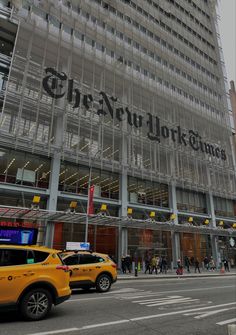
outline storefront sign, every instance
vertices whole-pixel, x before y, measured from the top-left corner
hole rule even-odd
[[[160,143],[162,140],[169,139],[174,143],[176,143],[185,147],[189,147],[196,152],[201,152],[225,161],[227,159],[225,150],[215,145],[203,141],[202,138],[198,132],[190,129],[186,131],[182,129],[180,125],[171,128],[161,123],[161,121],[158,116],[147,113],[145,117],[130,111],[128,107],[113,107],[118,100],[115,96],[108,97],[105,92],[101,91],[99,102],[100,106],[97,111],[97,115],[105,115],[109,114],[112,119],[115,119],[120,122],[124,122],[136,128],[142,128],[145,124],[147,127],[147,137],[151,140]],[[79,90],[80,89],[74,87],[74,80],[69,78],[64,72],[59,73],[52,68],[45,68],[46,75],[43,80],[43,87],[49,96],[55,99],[59,99],[66,97],[67,101],[72,104],[74,109],[83,106],[87,111],[91,107],[91,103],[95,100],[91,94],[86,94],[82,95]]]
[[[21,222],[23,223],[19,222],[5,221],[0,221],[0,230],[2,226],[3,227],[18,227],[31,228],[35,228],[39,225],[36,224],[31,223],[33,222]]]
[[[33,228],[24,228],[6,227],[2,227],[1,225],[0,230],[0,243],[7,244],[28,245],[36,244],[37,240],[37,238],[38,230]]]

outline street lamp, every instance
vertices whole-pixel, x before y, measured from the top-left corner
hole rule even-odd
[[[85,242],[89,241],[88,240],[88,232],[89,216],[89,211],[90,195],[91,180],[92,176],[92,163],[93,161],[96,157],[101,151],[102,150],[98,150],[95,154],[91,159],[90,164],[89,177],[88,182],[88,186],[87,203],[86,218],[85,235]]]

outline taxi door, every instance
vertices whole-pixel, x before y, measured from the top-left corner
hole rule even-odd
[[[79,259],[79,267],[78,274],[80,282],[81,284],[81,280],[83,284],[90,283],[95,283],[97,277],[99,273],[100,271],[101,273],[101,264],[98,263],[97,258],[95,255],[87,254],[80,254]]]
[[[27,264],[27,250],[18,249],[16,248],[0,248],[0,304],[8,304],[15,303],[28,282],[29,268]]]

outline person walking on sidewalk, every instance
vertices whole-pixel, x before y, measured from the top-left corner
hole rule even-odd
[[[189,256],[185,256],[184,260],[186,269],[187,269],[187,272],[190,273],[190,261],[188,257]]]
[[[196,273],[198,269],[199,274],[200,272],[201,274],[199,266],[199,262],[197,258],[195,260],[195,273]]]
[[[122,273],[125,274],[126,272],[126,265],[125,256],[123,255],[121,259],[121,263]]]
[[[151,260],[151,274],[152,274],[154,270],[157,275],[157,257],[155,256],[153,256]]]
[[[162,260],[162,273],[165,274],[167,273],[167,261],[165,257],[163,257]]]
[[[126,255],[125,259],[125,263],[126,269],[127,269],[130,274],[131,272],[131,267],[132,263],[131,256],[130,255]]]
[[[183,267],[182,263],[180,259],[178,259],[177,262],[177,267],[176,274],[179,275],[183,275]]]
[[[227,259],[225,259],[227,258],[223,259],[224,269],[225,267],[225,272],[228,271],[226,272],[230,272],[229,268],[229,264]]]
[[[150,275],[151,273],[151,268],[150,259],[147,257],[145,260],[145,275],[147,272],[147,270]]]
[[[211,271],[214,271],[216,268],[216,266],[213,258],[212,255],[209,263],[209,267]]]
[[[208,272],[209,270],[209,260],[207,256],[206,255],[203,261],[204,263],[204,267]]]

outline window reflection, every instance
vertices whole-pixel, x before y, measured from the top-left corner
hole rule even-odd
[[[214,201],[215,213],[217,214],[215,215],[232,217],[236,215],[236,204],[233,200],[229,199],[226,199],[218,197],[214,197]]]
[[[68,192],[87,195],[88,191],[89,176],[90,172],[88,167],[80,165],[72,165],[68,163],[62,163],[60,173],[59,186],[59,190]],[[119,199],[119,175],[115,173],[104,171],[99,170],[101,169],[92,168],[91,178],[90,183],[95,186],[94,197],[101,197],[113,199]]]
[[[5,149],[0,147],[0,182],[10,183],[15,184],[24,185],[33,187],[48,188],[50,173],[50,160],[42,157],[18,151]]]
[[[184,210],[192,212],[207,213],[206,198],[206,194],[188,190],[177,189],[176,193],[177,195],[177,206],[179,210]]]
[[[168,185],[159,183],[158,182],[154,182],[143,180],[137,178],[129,177],[128,182],[129,201],[132,203],[140,203],[148,205],[153,205],[163,207],[168,207],[169,205],[168,196],[169,198],[168,191]]]

